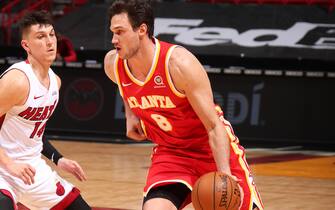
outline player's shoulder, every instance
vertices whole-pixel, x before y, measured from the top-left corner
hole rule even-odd
[[[174,65],[183,66],[187,66],[195,59],[196,59],[194,55],[188,50],[185,48],[181,46],[176,46],[173,50],[170,57],[169,64]]]
[[[104,59],[104,63],[105,71],[108,72],[113,70],[114,64],[117,54],[116,50],[111,50],[107,53],[106,54]]]
[[[172,75],[176,73],[183,74],[183,75],[192,74],[194,68],[198,66],[199,65],[199,61],[198,60],[190,51],[183,47],[179,46],[177,46],[172,52],[169,60],[168,63],[169,70]]]
[[[29,89],[29,81],[27,76],[22,70],[15,68],[13,68],[3,74],[0,80],[1,82],[1,87],[6,87],[6,90],[10,91],[11,90],[15,91],[16,92],[23,92]]]
[[[107,53],[106,54],[104,60],[104,69],[106,74],[111,80],[115,82],[114,69],[114,63],[117,56],[117,54],[116,50],[111,50]]]
[[[108,64],[113,64],[115,60],[117,53],[117,51],[115,50],[110,50],[110,51],[106,53],[104,60],[105,65]]]
[[[17,68],[13,68],[9,70],[2,75],[1,80],[5,82],[9,82],[13,84],[14,85],[24,84],[27,83],[29,84],[29,81],[27,76],[25,72]]]

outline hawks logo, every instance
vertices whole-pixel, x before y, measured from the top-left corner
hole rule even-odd
[[[89,79],[78,79],[71,83],[67,89],[65,93],[64,101],[66,110],[71,117],[78,120],[89,120],[93,118],[98,114],[99,114],[103,105],[103,92],[101,86],[93,80]]]

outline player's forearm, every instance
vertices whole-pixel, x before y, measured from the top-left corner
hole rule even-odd
[[[128,101],[126,101],[123,99],[125,110],[125,115],[127,119],[129,119],[133,117],[135,117],[135,115],[130,108],[127,102]]]
[[[58,151],[49,141],[44,135],[43,138],[43,149],[41,153],[50,160],[54,162],[57,166],[59,160],[63,157]]]
[[[220,125],[216,125],[208,134],[209,138],[209,143],[217,166],[217,170],[221,172],[229,173],[230,174],[231,173],[230,168],[229,161],[230,153],[230,149],[229,140],[226,134],[226,133]]]

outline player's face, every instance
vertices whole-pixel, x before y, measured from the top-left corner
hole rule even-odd
[[[37,25],[32,25],[30,28],[23,37],[21,43],[23,47],[27,52],[29,57],[29,55],[33,57],[37,60],[43,63],[46,62],[51,64],[55,59],[56,58],[57,46],[57,40],[53,26],[49,25],[45,25],[35,24]]]
[[[112,41],[112,43],[117,51],[121,59],[128,59],[134,56],[138,50],[139,48],[139,34],[137,29],[134,30],[131,25],[129,21],[128,16],[125,12],[120,14],[114,15],[111,19],[111,24],[110,29],[113,34]]]

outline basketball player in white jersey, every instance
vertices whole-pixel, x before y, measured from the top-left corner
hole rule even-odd
[[[81,181],[86,179],[85,174],[77,162],[62,157],[47,140],[44,145],[42,139],[46,123],[54,111],[57,104],[59,95],[58,91],[61,83],[60,78],[49,68],[56,56],[57,42],[50,14],[41,10],[25,15],[20,23],[22,39],[21,44],[27,54],[27,60],[14,64],[6,70],[0,78],[0,210],[13,210],[17,209],[16,203],[20,202],[32,210],[86,210],[91,209],[81,196],[80,191],[68,182],[57,175],[46,163],[41,157],[41,153],[56,163],[58,167],[73,174]]]

